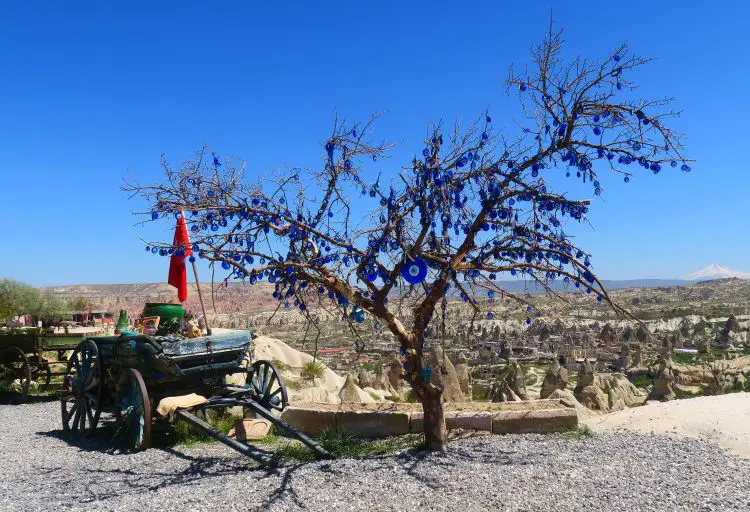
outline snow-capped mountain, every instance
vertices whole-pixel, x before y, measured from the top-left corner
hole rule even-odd
[[[732,278],[750,279],[750,273],[736,271],[717,264],[712,264],[704,268],[690,274],[680,276],[681,279],[688,280],[706,280]]]

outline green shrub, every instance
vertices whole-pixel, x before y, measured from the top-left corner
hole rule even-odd
[[[683,390],[675,386],[674,391],[677,398],[682,399],[698,397],[703,395],[703,390],[698,391],[694,392]]]
[[[642,388],[646,388],[652,385],[653,383],[652,379],[646,375],[639,375],[631,380],[631,383],[637,387]]]
[[[305,380],[311,381],[314,383],[316,379],[319,379],[323,377],[325,372],[325,366],[320,362],[315,360],[307,363],[303,366],[301,373],[301,377]]]
[[[290,365],[280,359],[274,358],[271,361],[277,369],[281,372],[288,372],[292,368]]]
[[[584,424],[585,425],[580,425],[574,430],[569,431],[564,433],[563,436],[565,439],[572,440],[582,440],[589,439],[595,437],[595,433],[589,426]]]

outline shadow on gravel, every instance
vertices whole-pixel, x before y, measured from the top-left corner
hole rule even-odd
[[[50,402],[58,401],[59,397],[55,394],[28,395],[26,398],[14,393],[0,393],[0,405],[15,405],[32,404]]]
[[[111,439],[113,431],[111,428],[99,428],[93,437],[78,436],[68,433],[62,430],[57,430],[42,432],[36,432],[36,435],[59,440],[71,446],[83,451],[98,452],[103,453],[114,454],[119,451],[117,446],[113,446]]]

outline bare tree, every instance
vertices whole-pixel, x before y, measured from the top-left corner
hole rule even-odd
[[[127,184],[125,189],[149,201],[146,223],[184,213],[194,241],[192,248],[172,247],[170,243],[150,242],[146,249],[162,255],[189,250],[224,271],[227,279],[240,279],[252,284],[264,280],[274,284],[273,298],[281,304],[298,308],[315,329],[320,329],[312,309],[339,314],[356,331],[360,307],[391,332],[399,343],[406,379],[423,405],[425,436],[429,449],[446,450],[442,387],[435,384],[425,358],[425,333],[442,298],[458,294],[479,315],[492,319],[509,300],[527,308],[524,298],[503,290],[498,281],[509,274],[533,282],[554,294],[548,283],[560,280],[609,304],[619,313],[627,313],[612,302],[592,269],[589,256],[563,230],[568,220],[584,221],[590,204],[553,191],[545,182],[544,176],[560,172],[591,185],[596,196],[603,191],[596,173],[606,169],[622,174],[627,182],[636,167],[657,172],[668,166],[690,170],[681,153],[680,137],[664,123],[677,113],[665,110],[669,100],[649,101],[632,99],[635,85],[626,78],[631,70],[648,62],[619,47],[601,63],[578,58],[566,64],[561,57],[562,35],[551,30],[541,45],[532,49],[531,66],[523,73],[512,70],[507,81],[508,90],[519,95],[523,114],[518,132],[511,139],[494,129],[488,112],[466,129],[446,130],[442,124],[430,126],[421,151],[406,167],[389,175],[373,174],[391,145],[371,140],[373,118],[362,124],[335,121],[331,135],[323,144],[321,169],[294,168],[248,185],[244,177],[244,163],[221,159],[205,147],[177,170],[162,159],[165,181],[154,185]]]

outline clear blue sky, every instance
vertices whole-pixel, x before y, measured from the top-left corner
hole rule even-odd
[[[160,281],[167,280],[167,260],[145,254],[139,237],[170,239],[172,226],[138,228],[130,211],[140,206],[119,190],[124,176],[152,182],[160,176],[159,158],[162,153],[179,163],[205,142],[221,154],[245,157],[253,173],[261,173],[291,165],[315,165],[335,113],[352,120],[383,110],[390,111],[377,127],[377,135],[401,143],[382,172],[392,172],[419,150],[428,121],[472,120],[489,105],[495,118],[510,127],[519,113],[514,99],[503,96],[508,65],[525,65],[529,46],[542,40],[552,5],[557,25],[565,30],[568,53],[604,58],[621,42],[628,42],[635,53],[660,59],[637,76],[645,97],[673,96],[683,114],[675,126],[688,134],[687,153],[698,160],[691,175],[675,172],[639,176],[626,186],[620,178],[605,180],[606,193],[593,204],[592,228],[576,229],[581,244],[593,253],[595,268],[603,278],[618,279],[679,276],[713,262],[750,272],[750,172],[746,157],[750,56],[746,24],[750,14],[749,2],[637,2],[485,2],[368,2],[254,2],[152,2],[3,2],[0,11],[0,211],[5,228],[0,247],[0,274],[36,285]]]

